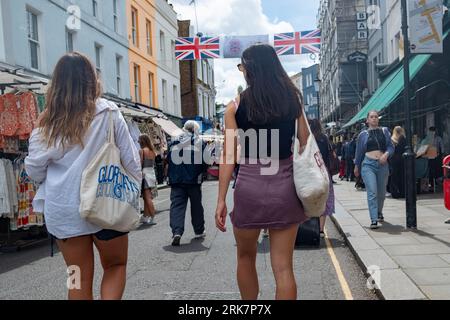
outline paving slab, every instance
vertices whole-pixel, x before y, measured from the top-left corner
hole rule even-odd
[[[393,256],[392,258],[398,263],[400,267],[404,269],[423,268],[449,268],[450,264],[443,259],[436,255],[415,255],[413,256]]]
[[[405,273],[417,284],[420,286],[423,285],[450,285],[450,267],[446,268],[432,268],[410,269],[404,269]]]

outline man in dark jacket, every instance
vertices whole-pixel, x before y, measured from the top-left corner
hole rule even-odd
[[[195,238],[205,238],[205,229],[204,210],[202,204],[202,195],[201,186],[206,166],[203,154],[205,147],[205,143],[200,140],[198,135],[199,125],[194,121],[187,121],[184,127],[185,133],[180,136],[169,145],[168,164],[168,172],[169,184],[171,187],[170,225],[172,232],[172,246],[179,246],[181,238],[184,232],[185,217],[188,200],[189,198],[191,205],[191,220],[195,234]]]
[[[355,135],[350,139],[352,140],[347,141],[344,146],[344,159],[346,162],[346,177],[347,181],[353,181],[355,180],[354,171],[354,162],[356,150],[356,142],[357,136]]]

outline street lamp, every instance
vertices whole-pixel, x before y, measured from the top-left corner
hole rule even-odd
[[[413,152],[412,141],[412,124],[411,119],[410,96],[411,91],[410,86],[410,72],[409,63],[411,54],[409,38],[408,37],[408,21],[407,0],[401,0],[402,18],[402,29],[404,40],[404,56],[403,60],[404,74],[404,105],[406,116],[406,122],[405,126],[407,143],[403,157],[405,158],[405,181],[406,189],[405,187],[406,195],[406,224],[408,229],[417,229],[417,204],[416,186],[415,163],[416,154]]]
[[[318,77],[314,80],[314,84],[315,90],[317,94],[317,118],[320,122],[320,87],[321,81]]]

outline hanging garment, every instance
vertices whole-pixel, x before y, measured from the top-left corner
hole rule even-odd
[[[19,128],[18,113],[16,102],[16,96],[13,94],[6,94],[1,96],[0,97],[0,135],[9,136],[15,136],[18,129]]]
[[[19,127],[16,133],[18,135],[22,138],[28,139],[28,138],[32,131],[35,125],[38,116],[37,105],[35,97],[32,92],[27,92],[20,95],[17,99],[17,104],[18,115]]]
[[[5,144],[4,138],[3,135],[0,135],[0,149],[3,149]]]
[[[5,216],[9,215],[10,211],[10,199],[9,195],[7,178],[8,176],[6,173],[5,163],[4,159],[0,159],[0,216]]]
[[[44,111],[45,107],[45,96],[43,95],[37,95],[37,97],[36,97],[39,110],[39,113],[42,113]]]
[[[128,127],[128,128],[133,141],[135,144],[137,149],[140,150],[139,138],[141,134],[141,132],[137,124],[133,120],[129,119],[128,118],[126,122]]]

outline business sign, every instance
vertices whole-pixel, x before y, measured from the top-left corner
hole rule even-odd
[[[410,37],[411,53],[443,53],[443,0],[408,0],[410,25]]]
[[[348,56],[347,58],[349,62],[363,62],[367,61],[368,57],[367,55],[359,51],[357,51],[349,55]]]

